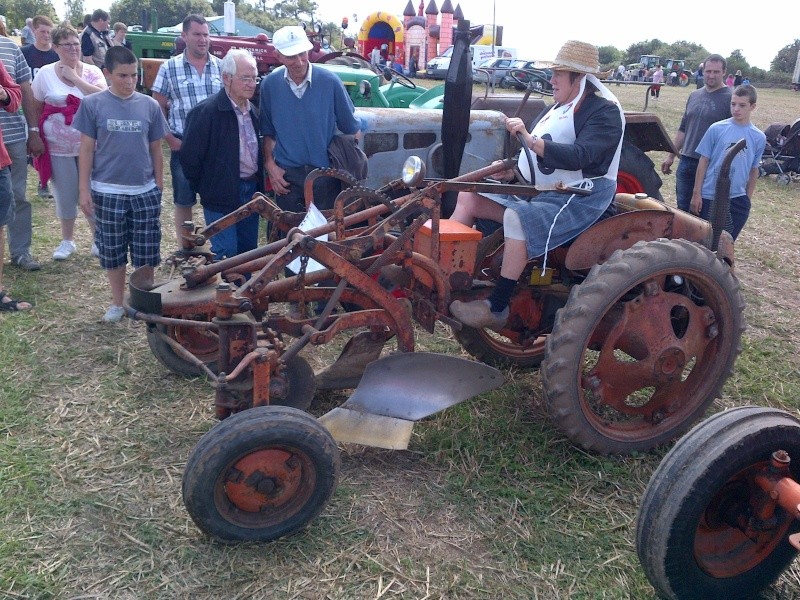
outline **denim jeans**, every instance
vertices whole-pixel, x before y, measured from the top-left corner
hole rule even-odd
[[[225,229],[211,238],[212,250],[216,260],[231,257],[256,248],[258,246],[259,214],[253,214],[235,225]],[[257,188],[257,182],[240,180],[239,191],[239,206],[243,205],[250,201]],[[226,215],[226,213],[220,213],[204,208],[204,216],[207,226]]]
[[[681,154],[678,168],[675,175],[676,179],[676,196],[678,208],[687,212],[689,211],[695,180],[696,171],[699,163],[699,159],[693,158]]]

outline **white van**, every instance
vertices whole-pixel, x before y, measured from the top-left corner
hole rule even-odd
[[[489,45],[470,45],[470,56],[473,70],[486,60],[493,57],[516,58],[517,54],[515,48],[497,45],[493,46]],[[425,72],[427,77],[438,79],[444,79],[450,66],[450,61],[453,50],[453,46],[449,46],[442,54],[428,61]]]

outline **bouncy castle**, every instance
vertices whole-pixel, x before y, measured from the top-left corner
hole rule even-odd
[[[450,0],[445,0],[440,11],[435,0],[430,0],[426,9],[422,0],[416,11],[409,0],[403,13],[403,22],[395,15],[382,11],[372,13],[362,22],[358,35],[358,52],[364,56],[368,56],[376,46],[385,60],[390,55],[407,69],[413,56],[416,69],[424,69],[427,61],[439,55],[453,44],[453,34],[460,20],[465,19],[459,4],[454,10]],[[495,27],[479,25],[470,28],[472,36],[472,44],[493,44],[502,45],[502,26]]]

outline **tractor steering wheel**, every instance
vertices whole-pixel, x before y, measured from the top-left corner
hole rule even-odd
[[[386,80],[394,83],[395,82],[409,89],[416,89],[416,84],[409,78],[390,67],[384,67],[383,75]]]

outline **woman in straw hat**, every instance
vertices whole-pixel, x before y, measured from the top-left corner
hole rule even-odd
[[[615,195],[617,173],[624,129],[624,115],[617,99],[597,78],[599,63],[597,47],[578,41],[567,41],[560,50],[554,62],[551,81],[555,103],[536,118],[530,133],[520,118],[509,118],[505,125],[512,135],[521,134],[534,159],[534,174],[532,178],[525,153],[521,153],[517,168],[527,182],[532,182],[540,192],[536,197],[461,192],[452,219],[471,226],[478,217],[503,223],[505,240],[501,277],[488,299],[469,302],[453,301],[450,312],[463,323],[474,328],[502,328],[508,318],[510,297],[528,260],[540,256],[573,239],[590,226],[607,210]],[[583,188],[589,195],[577,195],[555,190],[564,186]],[[501,175],[506,180],[513,178],[513,171]]]

